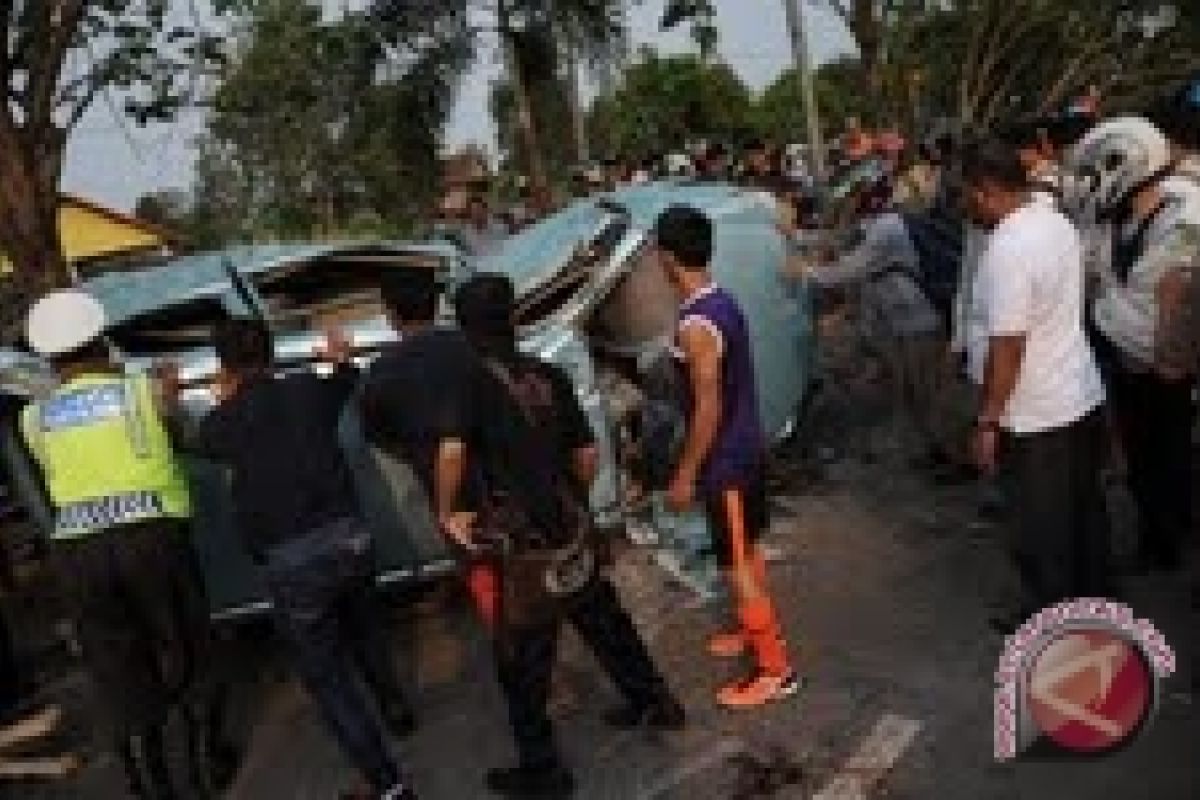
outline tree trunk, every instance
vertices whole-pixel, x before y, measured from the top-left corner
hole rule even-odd
[[[517,127],[526,152],[531,189],[535,195],[546,195],[549,191],[548,172],[538,133],[528,79],[524,69],[517,35],[511,24],[509,9],[503,1],[497,4],[497,18],[499,30],[510,72],[516,103]]]
[[[12,275],[0,277],[4,295],[0,304],[0,338],[11,341],[30,303],[51,289],[71,285],[72,278],[62,252],[58,227],[59,185],[64,138],[57,128],[38,136],[26,131],[19,132],[9,119],[0,120],[0,247],[12,265]]]
[[[852,29],[859,48],[865,84],[864,88],[874,108],[880,108],[883,93],[883,62],[882,58],[883,32],[882,20],[875,0],[855,0],[852,13]]]
[[[583,105],[579,82],[579,65],[574,46],[568,43],[564,46],[565,62],[567,76],[569,96],[576,160],[579,165],[584,165],[591,160],[586,117]]]

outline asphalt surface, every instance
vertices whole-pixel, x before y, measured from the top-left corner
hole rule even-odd
[[[1195,756],[1200,720],[1192,691],[1200,629],[1185,576],[1150,576],[1127,583],[1128,600],[1138,615],[1152,619],[1178,651],[1179,673],[1164,684],[1156,721],[1131,747],[1102,761],[1025,760],[1001,765],[992,760],[992,690],[1002,642],[986,621],[1012,592],[1003,525],[981,516],[977,486],[941,487],[893,456],[878,384],[834,370],[804,433],[804,448],[784,458],[776,480],[773,584],[808,683],[804,693],[786,702],[743,715],[719,711],[712,699],[717,688],[742,668],[708,658],[703,641],[724,619],[720,604],[701,605],[692,594],[671,584],[643,548],[623,554],[614,577],[657,657],[690,711],[690,727],[680,734],[614,733],[604,728],[599,716],[617,697],[578,642],[566,639],[553,702],[563,747],[580,780],[580,800],[714,800],[884,798],[920,800],[1069,800],[1100,796],[1146,800],[1192,800],[1200,796],[1200,767]],[[435,593],[404,614],[397,628],[398,658],[411,679],[422,722],[417,735],[396,745],[425,800],[471,800],[488,796],[482,785],[484,770],[513,757],[486,644],[468,612],[445,593]],[[353,779],[319,724],[311,706],[280,665],[273,663],[243,686],[243,715],[249,753],[230,800],[333,800]],[[120,797],[113,760],[92,746],[90,767],[75,781],[54,786],[3,786],[0,796],[41,800]],[[86,682],[75,678],[58,686],[67,703],[86,696]]]

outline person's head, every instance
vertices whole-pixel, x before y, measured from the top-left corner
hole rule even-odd
[[[107,365],[110,360],[108,348],[102,337],[107,323],[107,315],[102,305],[93,297],[81,291],[72,289],[52,292],[41,299],[31,307],[26,319],[25,336],[27,343],[34,352],[50,361],[61,372],[66,373]]]
[[[700,285],[708,282],[708,272],[713,252],[713,230],[711,221],[704,213],[690,206],[676,205],[668,208],[659,216],[652,234],[658,257],[666,275],[678,292],[686,293]]]
[[[753,139],[746,145],[746,164],[749,172],[754,175],[766,175],[772,172],[772,166],[771,152],[766,143],[760,139]]]
[[[270,329],[264,321],[258,319],[238,318],[223,321],[216,326],[213,332],[214,347],[222,369],[235,375],[242,376],[265,372],[271,369],[275,359],[274,345]]]
[[[974,223],[986,229],[992,229],[1028,200],[1029,192],[1028,176],[1015,148],[1011,144],[995,138],[984,138],[969,144],[961,153],[964,210]]]
[[[473,345],[483,352],[503,356],[516,352],[516,333],[515,320],[516,296],[514,284],[507,275],[492,273],[482,273],[474,276],[459,288],[455,296],[455,313],[459,325]]]
[[[1030,119],[1015,123],[1001,132],[1001,140],[1014,149],[1027,175],[1032,175],[1049,162],[1056,160],[1057,152],[1050,135],[1050,121],[1045,119]]]
[[[434,273],[424,269],[397,269],[385,272],[381,281],[381,294],[391,324],[398,330],[431,325],[436,320],[438,306],[439,290]]]

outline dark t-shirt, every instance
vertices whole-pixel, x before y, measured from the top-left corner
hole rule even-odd
[[[201,421],[194,440],[187,448],[233,468],[232,494],[239,527],[250,554],[260,561],[271,547],[336,520],[359,514],[351,474],[337,436],[341,415],[359,377],[355,368],[346,366],[327,379],[310,373],[252,379]]]
[[[594,437],[568,378],[559,368],[521,355],[504,360],[516,388],[527,400],[535,420],[529,421],[506,385],[486,364],[460,332],[448,329],[435,329],[412,335],[383,353],[370,370],[361,395],[363,424],[369,441],[409,462],[428,491],[432,492],[434,463],[440,441],[457,438],[467,447],[470,474],[462,508],[477,509],[483,492],[506,492],[516,497],[543,534],[553,534],[563,529],[558,486],[570,484],[572,453],[593,443]]]

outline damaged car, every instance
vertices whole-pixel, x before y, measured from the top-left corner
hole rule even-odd
[[[811,373],[813,330],[806,289],[785,277],[786,241],[776,228],[775,212],[756,195],[726,185],[656,184],[580,201],[509,239],[496,254],[471,265],[453,246],[441,244],[372,244],[250,247],[180,258],[150,270],[102,275],[84,286],[105,305],[110,317],[109,340],[131,372],[168,360],[180,364],[185,416],[198,420],[213,404],[210,382],[218,369],[209,334],[217,321],[233,316],[259,316],[272,325],[281,370],[321,369],[317,357],[326,327],[337,324],[346,331],[362,364],[396,337],[386,322],[378,286],[381,270],[433,270],[449,292],[470,271],[505,272],[518,286],[522,348],[567,370],[598,437],[603,465],[591,498],[597,519],[603,528],[619,532],[636,508],[649,509],[655,474],[671,456],[671,444],[652,434],[654,411],[670,400],[660,396],[678,304],[653,253],[649,233],[659,213],[673,203],[687,203],[706,211],[714,222],[716,279],[736,295],[747,311],[758,369],[760,403],[768,431],[780,440],[794,430]],[[365,444],[351,405],[343,422],[342,438],[380,557],[380,584],[405,584],[449,573],[455,565],[409,466]],[[226,472],[218,465],[188,458],[197,508],[196,544],[216,618],[254,617],[267,609],[265,594],[234,527]],[[0,392],[6,396],[0,454],[33,518],[50,519],[34,468],[14,430],[22,399],[45,390],[47,373],[30,358],[11,353],[0,361]],[[681,522],[658,511],[650,521],[668,528]]]

